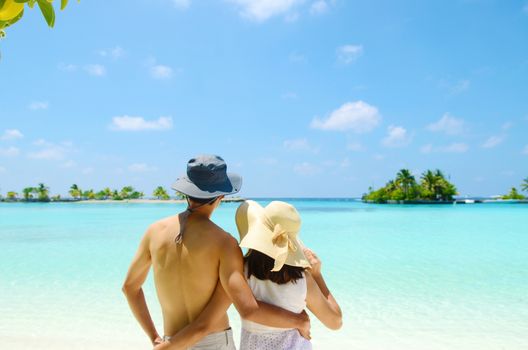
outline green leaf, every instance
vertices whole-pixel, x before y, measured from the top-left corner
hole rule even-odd
[[[61,4],[60,9],[63,10],[65,9],[68,3],[68,0],[61,0]]]
[[[31,0],[14,0],[15,3],[26,3],[30,1]]]
[[[28,5],[30,8],[34,8],[34,6],[36,2],[36,0],[29,0]]]
[[[0,8],[2,8],[5,2],[5,0],[0,0]]]
[[[37,2],[42,13],[49,27],[53,27],[55,22],[55,12],[53,6],[46,0],[37,0]]]

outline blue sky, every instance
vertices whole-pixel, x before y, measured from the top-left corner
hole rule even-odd
[[[73,182],[84,188],[119,187],[130,184],[150,194],[155,185],[167,186],[185,170],[186,161],[198,153],[215,153],[227,159],[229,170],[244,176],[243,196],[347,197],[361,195],[370,186],[381,186],[403,166],[418,174],[427,168],[440,168],[452,178],[462,195],[492,195],[506,192],[528,175],[528,1],[484,0],[417,1],[273,0],[159,0],[91,1],[71,2],[66,10],[58,14],[55,29],[48,29],[37,10],[28,11],[18,24],[9,29],[7,38],[0,42],[0,191],[17,190],[44,181],[54,193],[65,193]]]

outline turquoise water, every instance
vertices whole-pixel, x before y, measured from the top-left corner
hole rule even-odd
[[[336,332],[324,329],[316,319],[312,319],[314,349],[528,349],[528,205],[500,204],[428,206],[396,206],[368,205],[353,201],[291,200],[303,217],[302,240],[320,255],[323,261],[323,272],[344,313],[344,327]],[[149,349],[149,344],[136,324],[120,291],[122,281],[140,238],[149,223],[180,211],[183,204],[0,204],[0,340],[4,349]],[[229,232],[236,233],[233,217],[237,205],[223,203],[212,218]],[[145,287],[148,302],[156,323],[160,326],[161,316],[150,278]],[[232,309],[230,315],[237,336],[240,322]]]

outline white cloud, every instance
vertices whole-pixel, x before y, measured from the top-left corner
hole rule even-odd
[[[186,9],[190,7],[191,3],[191,0],[172,0],[172,2],[176,8],[182,9]]]
[[[505,131],[510,129],[513,125],[513,123],[511,122],[506,122],[500,127],[503,128],[501,129]]]
[[[172,78],[173,74],[173,69],[170,67],[165,65],[157,64],[155,65],[154,65],[149,68],[151,77],[152,77],[156,79],[168,79]]]
[[[77,66],[73,64],[71,64],[61,63],[63,62],[59,63],[58,68],[59,70],[67,72],[73,72],[77,70],[78,68]]]
[[[240,15],[250,20],[257,22],[263,22],[277,15],[286,15],[292,12],[295,7],[303,2],[303,0],[227,0],[236,6],[239,10]]]
[[[324,0],[319,0],[313,2],[310,7],[310,13],[316,15],[322,14],[326,12],[327,11],[329,7],[327,2]]]
[[[305,162],[298,164],[294,165],[294,169],[293,167],[294,172],[300,175],[307,176],[311,176],[316,174],[320,172],[320,168],[312,164],[307,162]]]
[[[100,77],[106,75],[106,69],[103,65],[97,64],[90,64],[84,66],[84,70],[90,75]]]
[[[11,147],[4,148],[0,148],[0,156],[7,157],[14,157],[19,155],[20,154],[20,150],[16,147],[11,146]]]
[[[173,128],[173,122],[171,117],[161,117],[156,120],[146,120],[142,117],[137,117],[125,115],[121,116],[113,117],[110,127],[112,130],[123,131],[132,131],[155,130],[167,130]]]
[[[345,131],[350,130],[359,133],[364,133],[370,131],[379,125],[381,118],[377,108],[362,101],[357,101],[355,102],[348,102],[332,112],[329,117],[324,120],[317,118],[313,119],[310,125],[313,129],[340,131]]]
[[[469,150],[469,146],[467,144],[459,142],[455,142],[445,146],[440,146],[436,147],[431,144],[427,144],[421,147],[420,152],[424,154],[429,154],[434,152],[437,153],[464,153],[468,151]]]
[[[310,145],[307,139],[303,138],[301,139],[297,139],[285,140],[283,143],[284,148],[290,151],[308,151],[316,153],[320,150],[319,149]]]
[[[351,142],[347,144],[347,150],[348,150],[352,151],[357,152],[363,151],[365,149],[363,145],[359,142]]]
[[[27,153],[28,158],[42,160],[63,160],[67,154],[73,151],[73,144],[70,142],[64,142],[57,144],[47,141],[43,139],[39,139],[32,143],[40,149],[32,152]]]
[[[528,14],[528,3],[526,4],[525,4],[523,8],[523,12],[526,14]]]
[[[54,147],[49,147],[51,148],[46,148],[33,152],[28,153],[28,157],[33,159],[52,160],[60,160],[64,158],[64,152],[62,149]]]
[[[429,131],[436,132],[442,132],[449,135],[456,135],[461,134],[464,130],[465,124],[464,120],[455,117],[450,115],[451,114],[446,113],[436,122],[428,125],[427,128]]]
[[[339,61],[345,64],[349,64],[354,62],[356,59],[362,55],[364,50],[362,45],[343,45],[337,49],[337,56]]]
[[[528,155],[528,145],[526,145],[523,150],[522,153],[522,154],[527,155]]]
[[[45,101],[32,101],[28,106],[29,109],[32,110],[43,110],[48,109],[49,105],[49,103]]]
[[[116,60],[124,56],[125,52],[125,50],[119,46],[115,46],[114,48],[100,50],[99,49],[98,54],[103,57],[109,57],[115,60]]]
[[[0,136],[0,140],[11,140],[23,138],[23,135],[19,130],[15,129],[6,129],[3,134],[4,135]]]
[[[128,166],[128,170],[131,172],[138,173],[152,172],[157,170],[157,168],[152,166],[150,166],[144,163],[135,163]]]
[[[488,138],[482,145],[483,148],[493,148],[502,143],[505,137],[503,136],[492,136]]]
[[[380,161],[384,160],[385,158],[385,156],[381,154],[374,154],[373,157],[375,160]]]
[[[411,142],[411,137],[408,133],[406,129],[400,126],[394,126],[392,125],[387,128],[388,134],[382,141],[382,144],[387,147],[402,147],[407,145]]]

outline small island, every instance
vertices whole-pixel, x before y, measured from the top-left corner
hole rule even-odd
[[[456,186],[448,180],[441,170],[428,170],[422,173],[418,182],[409,169],[401,169],[396,175],[395,179],[388,181],[385,186],[378,189],[369,188],[368,192],[362,196],[362,200],[367,203],[409,204],[438,204],[465,203],[474,203],[477,201],[465,199],[456,201],[454,197],[458,194]],[[498,196],[492,200],[485,200],[485,202],[509,201],[526,202],[526,197],[520,193],[514,186],[509,193],[501,196]],[[522,190],[528,192],[528,176],[521,185]]]
[[[420,178],[420,182],[417,182],[414,175],[407,169],[401,169],[396,175],[395,179],[391,180],[383,187],[375,190],[371,187],[368,192],[362,196],[362,200],[368,203],[389,203],[393,204],[414,203],[453,203],[453,197],[458,193],[455,185],[450,182],[440,170],[428,170],[423,173]]]

